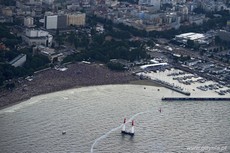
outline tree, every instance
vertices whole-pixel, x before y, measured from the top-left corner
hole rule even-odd
[[[62,46],[63,42],[63,37],[62,36],[58,36],[57,35],[56,40],[58,43],[59,48],[61,44]]]
[[[198,7],[194,9],[193,12],[199,14],[204,14],[205,12],[205,11],[202,7]]]
[[[107,62],[107,67],[112,70],[120,71],[124,71],[125,69],[123,65],[119,63],[109,62],[108,64]]]
[[[221,40],[219,36],[215,36],[215,44],[221,44],[222,41]]]
[[[16,4],[16,0],[0,0],[0,4],[7,6],[15,6]]]
[[[2,86],[5,79],[5,78],[0,70],[0,86]]]
[[[194,41],[189,39],[188,41],[187,39],[187,45],[192,48],[196,45],[195,44]]]
[[[13,90],[11,89],[15,88],[15,83],[7,83],[5,87],[10,90]]]
[[[75,36],[76,35],[72,32],[71,32],[67,39],[67,40],[72,46],[74,44]]]
[[[28,57],[27,55],[27,60],[25,64],[24,65],[25,68],[28,69],[32,69],[34,71],[38,70],[45,67],[46,66],[50,63],[49,59],[47,59],[49,58],[43,55],[36,55],[32,57],[30,54]]]
[[[83,36],[79,41],[78,45],[79,47],[83,47],[87,48],[89,43],[89,38],[88,40],[87,36]]]
[[[9,61],[13,60],[13,59],[19,55],[19,53],[14,51],[4,51],[4,58]]]
[[[93,42],[97,43],[98,45],[102,45],[105,40],[105,36],[101,34],[96,34],[93,38]]]

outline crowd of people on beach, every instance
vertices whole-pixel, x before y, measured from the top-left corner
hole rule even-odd
[[[119,72],[110,70],[105,66],[101,64],[92,64],[80,63],[76,63],[67,66],[68,69],[65,71],[60,71],[53,69],[51,69],[35,74],[31,80],[27,80],[25,79],[21,81],[19,85],[18,85],[12,90],[2,90],[0,93],[0,107],[8,106],[11,104],[25,100],[37,95],[58,91],[72,88],[79,87],[97,85],[113,84],[117,84],[130,83],[128,82],[138,79],[129,72]]]

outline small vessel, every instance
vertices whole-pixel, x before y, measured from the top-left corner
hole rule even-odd
[[[62,135],[65,135],[66,133],[66,131],[62,131]]]
[[[125,126],[126,122],[126,117],[124,120],[124,124],[123,122],[121,133],[124,135],[127,135],[134,136],[134,120],[132,120],[132,126],[130,131],[126,131],[126,124]]]
[[[160,107],[159,111],[161,114],[162,111]]]

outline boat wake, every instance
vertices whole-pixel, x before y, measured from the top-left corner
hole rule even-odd
[[[105,138],[111,133],[118,130],[122,127],[123,124],[122,124],[117,127],[112,129],[100,137],[95,140],[91,147],[91,153],[93,153],[94,148],[97,143]],[[129,122],[130,122],[136,117],[143,114],[149,113],[152,111],[147,110],[149,111],[140,112],[132,116],[128,121]]]

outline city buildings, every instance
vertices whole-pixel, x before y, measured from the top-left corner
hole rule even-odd
[[[86,15],[87,14],[83,13],[77,12],[79,13],[75,13],[67,14],[67,23],[69,26],[72,25],[80,26],[84,26],[86,21]]]
[[[160,10],[161,0],[139,0],[138,3],[140,5],[148,5],[153,7],[154,9],[159,10]]]
[[[212,35],[207,34],[203,34],[199,33],[189,32],[190,33],[179,34],[181,35],[176,35],[175,38],[176,41],[181,43],[183,44],[187,44],[187,43],[189,40],[195,42],[193,43],[202,44],[209,44],[212,40],[213,39]]]
[[[67,16],[65,15],[47,15],[46,17],[45,15],[45,20],[44,25],[45,29],[63,29],[67,27]]]
[[[43,0],[43,3],[50,5],[54,3],[54,0]]]
[[[9,64],[15,67],[18,67],[23,65],[26,61],[27,56],[25,54],[21,54],[19,55],[11,61],[10,60]]]
[[[230,32],[226,30],[219,30],[217,34],[221,39],[225,41],[230,42]]]
[[[24,18],[24,26],[27,27],[33,27],[34,25],[34,18],[29,16],[28,16]]]
[[[5,16],[9,16],[10,18],[13,14],[13,12],[11,8],[7,7],[6,7],[2,9],[2,14]]]
[[[49,15],[45,16],[44,22],[45,20],[44,25],[45,29],[57,29],[58,15]]]
[[[62,61],[65,56],[64,57],[63,53],[59,53],[55,52],[55,49],[48,47],[46,47],[42,45],[39,45],[33,48],[34,53],[35,52],[37,52],[47,57],[48,57],[51,62],[51,63],[55,62],[59,61],[58,62]]]
[[[22,35],[22,37],[23,41],[27,43],[30,46],[34,45],[38,45],[51,46],[52,44],[53,38],[54,37],[47,32],[47,31],[32,29],[26,29],[24,35]]]

